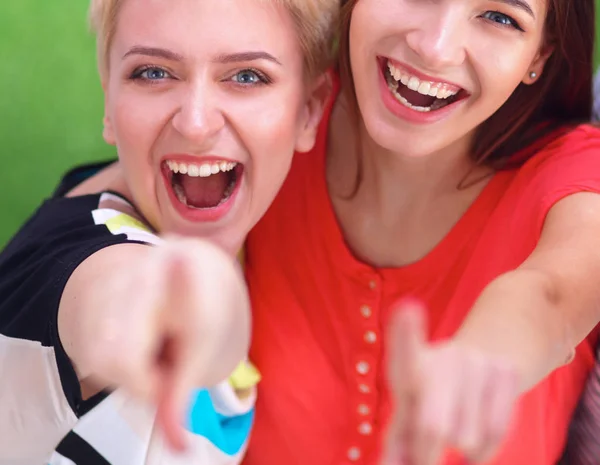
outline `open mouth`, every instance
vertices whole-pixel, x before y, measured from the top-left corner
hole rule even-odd
[[[163,166],[176,198],[182,205],[195,210],[208,210],[215,209],[227,203],[232,197],[240,185],[244,169],[243,164],[227,161],[214,161],[198,163],[189,163],[167,160]]]
[[[394,64],[388,60],[382,60],[384,75],[389,88],[395,99],[403,105],[415,111],[424,113],[435,112],[461,100],[468,97],[468,93],[463,89],[443,82],[439,82],[423,80],[412,74],[399,66]]]

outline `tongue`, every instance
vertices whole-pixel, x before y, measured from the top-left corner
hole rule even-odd
[[[400,83],[398,86],[397,92],[408,101],[411,105],[421,107],[431,107],[437,98],[435,97],[423,95],[417,92],[410,89],[406,86]]]
[[[230,182],[229,174],[221,172],[207,177],[194,177],[178,175],[180,184],[183,189],[188,205],[197,208],[213,208],[219,205],[223,199],[227,188]]]

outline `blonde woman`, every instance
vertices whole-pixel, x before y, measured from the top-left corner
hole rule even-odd
[[[83,185],[68,179],[60,194],[46,201],[0,255],[0,464],[47,464],[54,447],[58,447],[50,463],[172,464],[182,460],[212,464],[238,463],[244,452],[252,422],[257,374],[245,363],[250,331],[250,316],[245,284],[235,260],[247,234],[268,207],[287,175],[294,152],[310,151],[330,87],[323,74],[330,62],[330,42],[338,1],[316,0],[249,1],[233,0],[93,0],[92,17],[98,37],[99,67],[105,98],[104,139],[116,147],[120,160]],[[187,445],[185,456],[171,453]]]

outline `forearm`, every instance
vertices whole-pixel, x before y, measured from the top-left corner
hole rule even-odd
[[[551,277],[538,271],[521,269],[503,275],[491,283],[482,293],[455,337],[458,342],[504,360],[516,367],[519,375],[521,391],[526,391],[533,387],[551,372],[569,361],[577,344],[582,337],[573,328],[577,316],[575,311],[569,311],[573,303],[567,292],[563,292]]]

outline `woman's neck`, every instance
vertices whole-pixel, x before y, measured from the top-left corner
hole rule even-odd
[[[442,240],[477,197],[485,185],[491,170],[485,167],[479,167],[468,157],[470,141],[466,138],[436,153],[418,157],[400,153],[393,153],[377,145],[368,134],[363,124],[359,123],[358,130],[342,97],[336,104],[331,117],[327,163],[327,179],[330,195],[339,221],[348,243],[356,255],[366,261],[381,266],[398,266],[419,260]],[[357,134],[357,138],[349,138],[347,134]],[[404,246],[397,241],[403,241]]]
[[[344,100],[341,96],[334,108],[331,118],[328,154],[328,171],[330,170],[331,187],[335,187],[335,193],[344,196],[343,193],[364,191],[376,195],[375,202],[385,204],[391,198],[395,204],[401,198],[429,198],[455,192],[459,186],[469,184],[491,170],[485,167],[478,167],[469,156],[471,137],[465,137],[437,152],[420,156],[414,154],[394,153],[376,144],[367,132],[362,120],[354,121]],[[357,191],[357,179],[361,180]],[[348,137],[349,133],[357,137]]]

